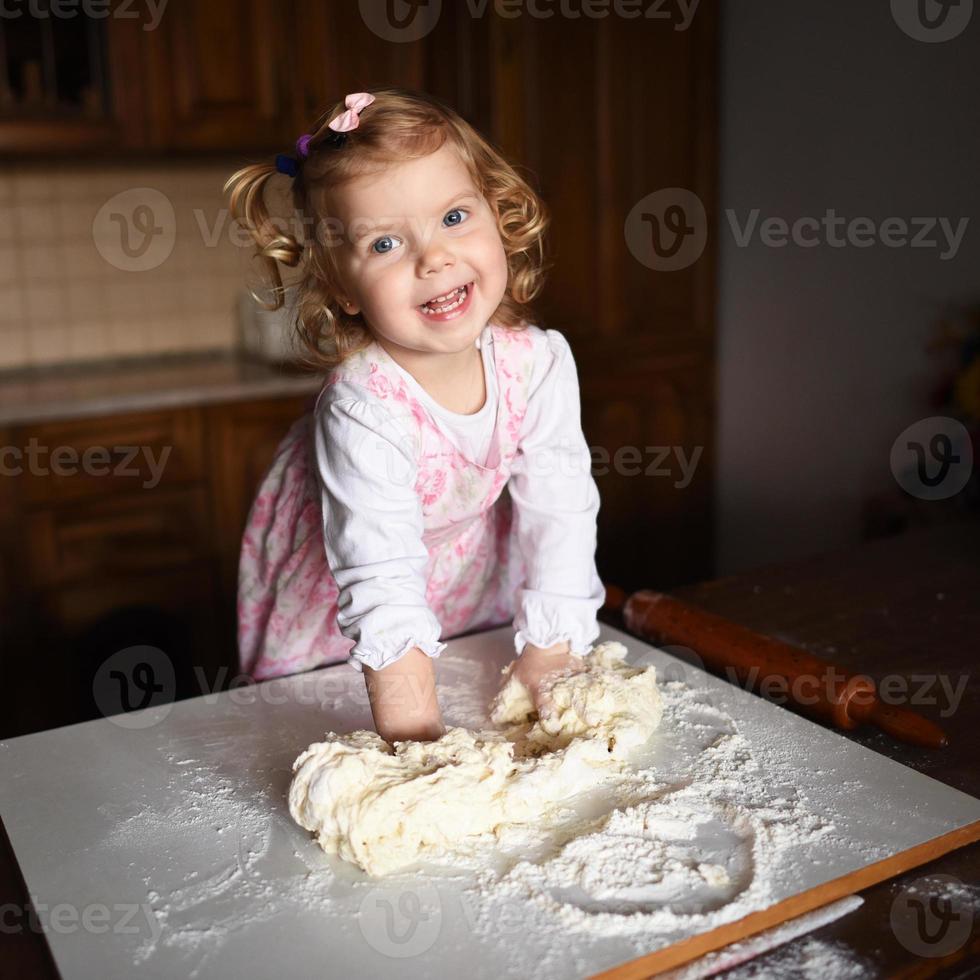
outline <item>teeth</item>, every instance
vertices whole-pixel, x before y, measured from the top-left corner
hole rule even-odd
[[[442,313],[449,312],[459,306],[465,301],[466,295],[466,286],[461,286],[447,294],[435,297],[422,305],[421,308],[424,312],[437,313]],[[432,305],[455,298],[454,301],[441,305]]]

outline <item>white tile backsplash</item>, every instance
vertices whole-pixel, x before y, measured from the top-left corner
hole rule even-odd
[[[229,234],[231,219],[221,185],[242,162],[231,158],[226,165],[212,162],[101,167],[95,164],[26,166],[0,172],[0,369],[86,360],[102,357],[232,348],[236,343],[235,295],[243,288],[252,249],[236,246]],[[93,221],[104,203],[126,189],[149,186],[164,194],[174,210],[177,232],[171,254],[148,271],[126,271],[115,267],[100,254],[93,239]],[[113,249],[119,249],[121,226],[112,221],[107,230]],[[141,235],[133,231],[129,239],[138,246]]]

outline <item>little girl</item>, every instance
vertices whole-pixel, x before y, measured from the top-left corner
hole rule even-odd
[[[596,615],[606,596],[594,560],[599,499],[581,426],[577,370],[567,340],[557,331],[532,325],[527,304],[542,287],[543,235],[548,222],[542,202],[500,154],[456,113],[429,96],[393,88],[350,94],[296,142],[297,155],[239,169],[226,183],[233,215],[252,234],[280,307],[284,288],[276,262],[303,271],[296,288],[296,330],[313,363],[329,372],[312,411],[297,421],[283,440],[253,504],[241,546],[238,606],[241,668],[258,680],[344,661],[363,671],[377,731],[387,740],[438,738],[443,732],[432,663],[451,637],[513,621],[516,658],[510,667],[538,699],[541,679],[557,670],[580,669],[599,631]],[[262,198],[267,183],[279,173],[290,176],[294,206],[307,223],[302,241],[274,226]]]

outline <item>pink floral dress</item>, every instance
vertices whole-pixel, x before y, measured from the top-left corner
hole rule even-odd
[[[341,379],[363,388],[412,421],[413,446],[417,448],[416,492],[421,502],[424,526],[423,542],[428,552],[426,600],[441,625],[441,639],[510,622],[515,614],[515,595],[526,571],[518,548],[513,546],[511,501],[506,489],[527,408],[532,369],[532,341],[528,333],[491,324],[498,392],[497,419],[485,467],[464,457],[410,390],[389,354],[375,342],[331,371],[316,402]],[[342,634],[337,626],[338,588],[329,568],[323,541],[323,513],[313,448],[313,411],[296,421],[280,444],[255,498],[243,537],[239,569],[238,636],[241,669],[259,680],[347,660],[354,641]]]

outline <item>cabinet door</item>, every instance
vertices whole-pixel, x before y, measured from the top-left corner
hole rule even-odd
[[[314,396],[303,396],[212,406],[208,411],[208,454],[211,461],[212,496],[215,508],[213,523],[217,537],[224,598],[229,609],[233,609],[237,588],[237,568],[242,535],[255,494],[272,461],[277,447],[293,423],[312,407]]]
[[[169,0],[157,29],[147,34],[150,130],[151,146],[161,149],[212,149],[224,151],[289,148],[285,144],[292,131],[292,45],[286,42],[285,19],[289,6],[268,0]]]
[[[395,40],[389,35],[388,18],[398,18],[392,4],[326,3],[321,0],[295,0],[288,5],[291,52],[290,66],[294,111],[293,126],[296,138],[335,102],[348,93],[390,85],[424,88],[429,39]],[[408,20],[421,20],[429,16],[427,4],[402,4]],[[451,14],[433,4],[431,8],[439,20]]]
[[[17,651],[6,675],[3,696],[11,709],[0,718],[0,737],[9,737],[98,717],[100,712],[93,709],[93,677],[99,665],[118,652],[148,645],[173,666],[175,696],[186,697],[210,692],[228,666],[227,651],[216,628],[216,587],[213,563],[200,561],[188,565],[133,574],[124,579],[97,577],[32,595],[33,628],[29,646]]]
[[[80,5],[63,17],[39,8],[31,15],[0,17],[0,152],[11,155],[63,155],[142,146],[145,142],[144,82],[141,54],[149,13],[145,8],[137,9],[126,0],[112,0],[106,5]]]
[[[195,408],[176,409],[44,423],[14,430],[15,446],[36,445],[42,449],[36,468],[26,470],[20,479],[22,499],[29,505],[58,502],[126,493],[147,494],[156,488],[193,483],[204,478],[203,437],[200,411]]]

